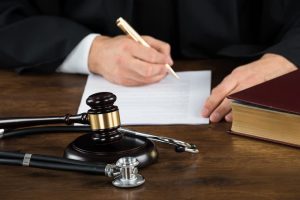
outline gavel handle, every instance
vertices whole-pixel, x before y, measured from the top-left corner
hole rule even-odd
[[[73,115],[67,114],[64,116],[56,116],[36,117],[32,117],[18,118],[14,118],[0,119],[0,128],[17,128],[29,126],[43,125],[50,124],[56,124],[63,123],[69,125],[75,123],[88,124],[88,120],[87,113],[81,113],[83,114]]]

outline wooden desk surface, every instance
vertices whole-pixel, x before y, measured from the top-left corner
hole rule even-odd
[[[200,154],[175,153],[173,149],[166,145],[158,145],[160,156],[158,163],[141,170],[141,174],[146,178],[146,182],[143,186],[132,189],[119,189],[112,186],[110,180],[105,177],[72,172],[68,172],[10,166],[0,166],[0,199],[116,199],[265,199],[300,199],[300,150],[288,147],[231,135],[225,132],[230,128],[230,123],[223,123],[195,126],[190,125],[172,126],[135,126],[135,130],[151,132],[158,135],[168,136],[195,143],[199,148]],[[19,76],[12,72],[1,70],[0,77],[0,117],[53,115],[71,113],[76,113],[86,81],[86,76],[61,74],[43,75],[29,75]],[[5,139],[0,141],[0,150],[18,150],[25,152],[61,156],[66,146],[78,136],[78,134],[47,134]],[[175,69],[180,70],[213,69],[213,85],[217,84],[226,73],[230,72],[232,67],[236,66],[239,62],[218,60],[214,61],[178,61]]]

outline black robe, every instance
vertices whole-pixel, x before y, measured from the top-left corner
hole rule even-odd
[[[142,11],[138,11],[137,0],[0,0],[0,67],[14,69],[19,72],[29,71],[52,72],[58,67],[77,44],[89,33],[98,33],[111,36],[122,34],[115,24],[115,20],[121,16],[131,23],[142,34],[148,34],[171,43],[176,56],[189,58],[234,57],[256,58],[265,53],[274,53],[282,55],[295,64],[300,66],[300,0],[228,0],[224,1],[216,0],[172,0],[172,6],[152,8],[148,9],[144,7]],[[144,15],[152,15],[142,22],[136,19],[143,19]],[[170,34],[164,35],[168,30]]]

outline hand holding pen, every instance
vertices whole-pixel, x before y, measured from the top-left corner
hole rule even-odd
[[[165,65],[166,63],[172,66],[173,62],[170,55],[170,46],[166,43],[148,36],[141,37],[153,48],[146,47],[138,43],[126,35],[116,37],[98,36],[94,39],[90,50],[88,67],[91,72],[102,75],[105,78],[110,81],[121,85],[132,86],[149,84],[157,82],[164,78],[168,74],[168,70]]]
[[[133,39],[137,42],[148,48],[153,48],[135,31],[122,17],[118,18],[117,22],[116,22],[118,27],[131,37]],[[179,79],[179,77],[167,62],[165,65],[165,66],[169,71],[172,75],[178,79]]]

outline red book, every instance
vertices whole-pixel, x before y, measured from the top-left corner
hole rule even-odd
[[[271,141],[291,145],[300,147],[300,70],[295,71],[287,74],[239,92],[230,95],[227,97],[233,100],[232,105],[233,121],[231,129],[232,133],[248,136]]]

